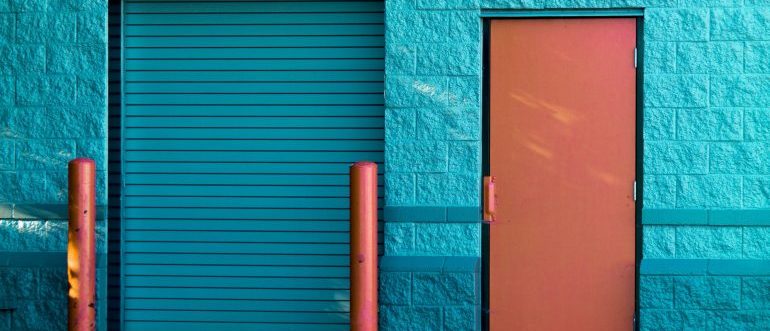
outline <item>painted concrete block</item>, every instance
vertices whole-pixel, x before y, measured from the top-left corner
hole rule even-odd
[[[677,59],[676,42],[649,42],[645,44],[643,57],[644,63],[644,73],[676,73]]]
[[[670,331],[693,330],[705,330],[705,312],[694,310],[670,310],[648,309],[642,309],[640,319],[640,329],[646,331]]]
[[[384,331],[400,331],[405,330],[426,331],[441,330],[441,307],[424,307],[402,306],[384,306],[379,309],[380,327]]]
[[[673,308],[673,277],[669,276],[640,276],[639,292],[639,304],[641,308],[648,308],[669,309]]]
[[[763,108],[748,108],[744,110],[744,138],[749,141],[760,140],[770,140],[770,110]]]
[[[676,207],[676,194],[677,181],[675,176],[655,175],[647,175],[644,180],[643,203],[646,208],[672,208]]]
[[[770,76],[766,75],[722,75],[711,77],[710,86],[710,105],[720,107],[763,107],[770,106]]]
[[[747,42],[745,52],[745,72],[750,73],[770,73],[770,64],[767,60],[770,56],[770,42]]]
[[[379,284],[380,290],[378,291],[379,295],[380,304],[385,305],[407,305],[411,304],[411,292],[412,274],[408,272],[381,272],[379,278]]]
[[[388,76],[386,79],[386,90],[385,101],[387,107],[442,107],[448,105],[448,92],[447,87],[448,81],[446,77],[426,76]]]
[[[416,57],[419,44],[409,43],[394,43],[396,42],[386,44],[386,60],[385,64],[386,72],[390,75],[414,75],[416,71]]]
[[[704,107],[708,105],[708,97],[709,77],[704,75],[674,75],[650,74],[645,77],[644,88],[646,92],[645,99],[645,105],[649,107]]]
[[[743,249],[744,257],[748,259],[770,259],[770,245],[766,244],[770,241],[770,227],[746,227],[743,229],[744,233]]]
[[[741,208],[741,178],[736,176],[708,175],[710,176],[682,176],[678,179],[677,198],[677,207],[686,208]]]
[[[743,72],[744,62],[744,47],[742,42],[700,42],[694,43],[688,42],[678,43],[677,54],[677,71],[681,73],[727,73],[734,74]]]
[[[692,226],[676,227],[676,257],[688,259],[704,259],[708,258],[717,259],[738,259],[742,257],[742,249],[743,233],[740,227],[693,226]]]
[[[704,174],[708,172],[708,149],[706,144],[695,142],[648,142],[645,146],[644,165],[646,173],[653,174]]]
[[[417,174],[417,180],[416,203],[422,205],[457,206],[475,206],[479,204],[480,188],[478,174],[431,173]]]
[[[412,300],[415,305],[431,305],[435,306],[446,305],[471,305],[475,304],[474,300],[475,294],[476,279],[474,273],[443,273],[415,272],[413,275],[413,296]]]
[[[477,174],[481,173],[481,143],[477,141],[455,141],[449,143],[449,152],[448,171],[454,173],[462,173]]]
[[[682,140],[708,141],[743,140],[743,110],[739,108],[711,108],[709,109],[682,109],[677,112],[677,137]]]
[[[677,110],[673,108],[647,108],[645,111],[643,132],[645,140],[672,140],[676,138],[676,128]]]
[[[481,238],[480,224],[476,223],[459,223],[453,224],[431,223],[415,224],[415,248],[414,255],[443,256],[480,256]]]
[[[416,195],[416,180],[414,174],[396,173],[386,173],[385,177],[386,185],[388,188],[385,193],[386,205],[389,206],[401,206],[412,205],[415,203]]]
[[[764,143],[721,143],[710,146],[710,172],[721,174],[770,174],[770,144]]]
[[[693,9],[650,9],[645,12],[645,34],[650,40],[673,41],[703,41],[708,40],[709,34],[709,10],[701,8]]]
[[[17,153],[16,163],[19,170],[24,169],[66,169],[68,162],[75,157],[75,141],[55,139],[57,140],[24,140],[18,141],[16,145]]]
[[[448,146],[446,142],[438,141],[414,141],[398,144],[388,145],[385,152],[386,164],[386,171],[391,172],[445,172],[447,169],[447,162]]]
[[[693,276],[677,277],[674,281],[674,294],[676,307],[680,309],[736,309],[740,308],[741,291],[741,282],[739,277],[715,277]]]
[[[676,236],[675,228],[668,226],[648,226],[643,226],[643,235],[644,239],[643,244],[643,257],[648,259],[653,258],[674,258],[676,253],[675,234]]]
[[[400,223],[386,222],[384,231],[385,251],[386,255],[400,256],[411,255],[415,254],[415,225],[412,223]]]
[[[764,7],[750,7],[748,8],[719,8],[711,11],[710,35],[712,40],[764,40],[770,31],[770,8]]]

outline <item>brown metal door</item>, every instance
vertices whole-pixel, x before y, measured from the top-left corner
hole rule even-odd
[[[496,177],[497,219],[490,227],[490,326],[493,331],[512,330],[629,330],[632,325],[635,297],[635,206],[633,188],[635,178],[636,86],[634,55],[636,40],[636,21],[632,18],[586,18],[582,19],[539,19],[497,20],[491,22],[490,66],[490,173]]]

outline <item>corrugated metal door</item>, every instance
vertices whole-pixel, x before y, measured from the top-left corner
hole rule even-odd
[[[384,3],[369,1],[322,2],[318,1],[126,1],[124,5],[123,232],[123,318],[125,330],[347,330],[349,317],[348,243],[348,163],[358,160],[383,161],[383,19]]]

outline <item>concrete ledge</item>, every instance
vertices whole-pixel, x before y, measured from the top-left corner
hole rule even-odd
[[[435,206],[386,206],[384,209],[384,219],[388,222],[418,222],[441,223],[450,222],[473,223],[477,223],[481,222],[481,212],[479,207],[457,207]]]
[[[67,252],[0,252],[0,267],[27,267],[50,268],[67,268]],[[105,268],[107,263],[106,262],[106,254],[97,254],[96,259],[97,268]]]
[[[0,207],[0,218],[13,219],[22,219],[47,220],[68,219],[68,204],[2,204]],[[106,219],[108,207],[103,205],[97,205],[96,216],[97,220]]]
[[[717,210],[695,209],[644,209],[642,212],[642,223],[649,225],[716,225],[739,226],[770,226],[770,209],[723,209]]]
[[[380,271],[385,272],[461,272],[476,273],[480,272],[480,257],[450,256],[446,257],[442,256],[384,256],[380,258]]]
[[[643,259],[640,268],[640,274],[645,275],[722,275],[745,276],[761,276],[766,275],[770,276],[770,260],[732,260],[710,259]]]

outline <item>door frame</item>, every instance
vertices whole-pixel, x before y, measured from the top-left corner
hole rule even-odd
[[[605,10],[501,10],[482,11],[481,16],[483,27],[482,38],[483,42],[482,59],[483,63],[482,71],[482,176],[490,176],[490,67],[490,24],[492,20],[540,18],[602,18],[635,17],[636,21],[636,98],[636,143],[635,177],[636,183],[635,226],[635,295],[634,330],[639,330],[639,273],[642,256],[642,233],[641,214],[643,206],[644,187],[643,182],[643,158],[644,146],[643,142],[644,104],[644,77],[643,73],[644,63],[644,22],[643,9],[609,9]],[[482,222],[482,266],[482,280],[481,322],[482,330],[489,330],[489,276],[490,270],[489,257],[490,249],[489,245],[490,225]],[[480,179],[479,186],[484,183]]]

